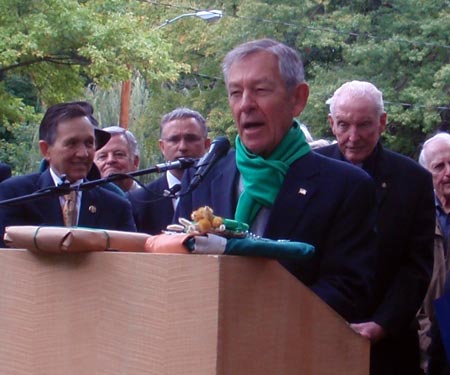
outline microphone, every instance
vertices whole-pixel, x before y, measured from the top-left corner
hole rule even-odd
[[[196,167],[197,169],[192,179],[188,188],[187,192],[190,192],[196,188],[215,164],[216,164],[218,160],[225,156],[230,148],[230,143],[227,137],[223,136],[216,138],[212,143],[207,153],[197,162]]]
[[[158,164],[155,167],[158,173],[159,172],[163,172],[174,169],[186,169],[193,166],[198,159],[192,158],[180,158],[176,160]]]
[[[175,161],[157,164],[156,166],[150,168],[127,173],[119,173],[110,175],[110,176],[98,179],[86,181],[76,185],[71,185],[64,174],[61,176],[62,182],[60,185],[43,188],[33,193],[17,197],[4,200],[0,200],[0,207],[25,203],[46,197],[60,196],[61,195],[66,194],[73,190],[80,191],[91,189],[99,185],[118,180],[121,180],[156,172],[164,172],[173,169],[185,169],[193,166],[198,159],[192,158],[180,158]],[[175,195],[179,189],[174,187],[173,186],[174,192],[170,191],[169,194]]]

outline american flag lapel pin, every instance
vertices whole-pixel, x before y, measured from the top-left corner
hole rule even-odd
[[[298,191],[298,194],[302,195],[306,195],[307,191],[306,189],[302,188],[301,187]]]

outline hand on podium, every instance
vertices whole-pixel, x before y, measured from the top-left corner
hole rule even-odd
[[[151,237],[147,239],[145,247],[147,252],[160,253],[184,253],[222,255],[239,255],[265,257],[281,259],[308,259],[314,254],[314,247],[308,243],[289,241],[280,241],[257,237],[227,238],[215,234],[209,233],[199,235],[184,233],[177,233],[173,234],[163,234]]]
[[[371,322],[367,322],[355,324],[350,325],[351,328],[362,336],[370,340],[372,344],[376,343],[386,337],[386,333],[382,326],[372,321]]]
[[[284,240],[274,240],[255,236],[248,232],[249,226],[245,223],[214,215],[213,211],[209,206],[204,206],[193,211],[191,215],[192,222],[184,218],[179,218],[180,225],[174,224],[167,227],[168,231],[148,239],[146,243],[146,251],[158,253],[187,253],[221,255],[237,255],[266,257],[280,259],[308,259],[313,255],[315,247],[307,243]]]

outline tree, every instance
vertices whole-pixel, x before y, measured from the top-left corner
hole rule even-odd
[[[221,7],[225,12],[224,18],[213,26],[206,27],[187,20],[164,30],[164,34],[174,42],[174,57],[191,64],[191,72],[181,76],[176,85],[165,86],[172,92],[173,97],[186,97],[208,116],[214,133],[234,136],[235,132],[227,106],[224,87],[221,79],[220,62],[226,52],[239,43],[256,38],[269,37],[282,41],[299,51],[304,59],[307,79],[310,86],[310,100],[300,119],[307,123],[316,137],[332,137],[326,120],[328,111],[325,102],[342,82],[354,79],[371,81],[383,91],[389,120],[388,129],[384,137],[384,143],[397,151],[415,157],[418,147],[426,136],[436,131],[448,116],[450,83],[449,49],[450,37],[447,26],[450,20],[449,1],[425,0],[413,4],[406,0],[400,0],[393,3],[367,0],[349,1],[345,0],[311,1],[251,1],[199,2],[197,9]],[[157,96],[152,96],[150,101],[158,101]]]
[[[413,7],[409,1],[396,1],[395,5],[388,3],[379,4],[364,8],[356,6],[368,2],[339,2],[347,5],[334,6],[337,1],[330,2],[330,10],[320,20],[321,30],[332,28],[333,32],[328,33],[328,40],[321,49],[335,50],[335,60],[330,62],[322,60],[312,61],[308,70],[313,88],[319,88],[313,94],[309,109],[315,110],[305,112],[305,119],[316,126],[320,134],[327,134],[328,125],[322,120],[326,114],[323,103],[341,83],[354,79],[369,80],[383,90],[389,125],[385,137],[385,143],[400,152],[415,157],[421,142],[430,134],[437,130],[441,121],[441,112],[443,107],[450,107],[449,95],[450,91],[450,57],[449,53],[450,35],[445,25],[450,21],[449,2],[429,0],[416,3]],[[317,32],[302,42],[311,44],[318,37]]]
[[[159,33],[154,31],[153,19],[144,13],[148,5],[133,1],[105,0],[82,1],[70,0],[43,0],[39,1],[17,0],[0,0],[0,9],[0,97],[4,100],[0,101],[0,131],[3,135],[3,156],[19,173],[27,169],[12,155],[4,155],[8,150],[7,144],[19,145],[23,142],[31,142],[31,134],[35,134],[36,120],[33,114],[40,111],[41,107],[68,100],[73,100],[82,97],[84,89],[90,82],[107,88],[121,80],[128,79],[135,69],[153,81],[171,81],[176,79],[179,72],[187,70],[187,65],[173,61],[169,55],[170,45],[161,38]],[[20,79],[28,84],[34,97],[34,108],[20,90],[15,90],[13,83]],[[34,127],[34,132],[30,130],[26,132],[17,132],[18,127]]]
[[[236,133],[228,106],[220,65],[225,54],[239,43],[266,36],[284,42],[300,52],[305,62],[306,77],[310,87],[309,103],[299,119],[308,125],[315,137],[332,137],[326,120],[328,109],[325,102],[339,85],[348,80],[359,79],[371,81],[383,91],[389,123],[384,142],[387,146],[413,157],[424,138],[438,129],[448,127],[450,79],[450,34],[447,26],[450,22],[449,0],[433,0],[384,2],[371,0],[307,0],[299,2],[295,0],[195,1],[180,0],[176,3],[132,0],[43,0],[34,2],[24,1],[0,0],[0,95],[1,131],[7,144],[18,145],[25,140],[8,123],[27,127],[37,123],[30,117],[35,112],[22,110],[31,105],[39,110],[39,105],[85,97],[82,93],[83,88],[94,87],[99,98],[113,86],[116,99],[121,80],[128,78],[135,72],[139,72],[138,94],[131,103],[135,110],[130,119],[130,129],[138,133],[149,162],[160,157],[157,149],[158,125],[162,115],[180,105],[191,107],[207,117],[212,136],[227,134],[233,142]],[[225,17],[212,25],[193,17],[185,17],[161,29],[156,28],[166,20],[201,9],[222,9]],[[95,102],[96,112],[106,119],[102,101],[90,96]]]

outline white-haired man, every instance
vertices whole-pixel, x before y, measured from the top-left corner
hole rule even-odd
[[[118,126],[112,126],[101,129],[111,134],[110,140],[100,149],[96,151],[94,160],[100,172],[102,178],[108,177],[114,174],[125,174],[136,171],[138,168],[140,159],[138,143],[135,137],[130,131]],[[132,178],[127,178],[114,181],[125,193],[140,187]]]
[[[358,332],[371,340],[371,375],[408,374],[420,374],[419,351],[416,314],[423,300],[431,277],[433,262],[433,242],[435,218],[433,188],[430,174],[413,160],[383,147],[380,142],[380,137],[386,128],[387,115],[384,109],[382,94],[372,83],[361,81],[351,81],[342,85],[327,102],[330,106],[329,123],[338,143],[316,150],[321,154],[337,159],[349,162],[362,168],[372,177],[376,185],[378,210],[377,221],[379,261],[377,282],[379,287],[376,310],[369,320],[351,326]]]
[[[444,286],[447,272],[450,270],[449,244],[450,230],[450,134],[442,132],[435,135],[427,140],[424,144],[420,153],[419,162],[423,167],[430,171],[432,176],[435,195],[436,221],[434,247],[434,262],[432,279],[422,306],[418,314],[420,327],[419,334],[424,370],[428,369],[428,352],[431,341],[430,332],[431,325],[434,320],[434,310],[433,301],[438,298],[443,294]]]

